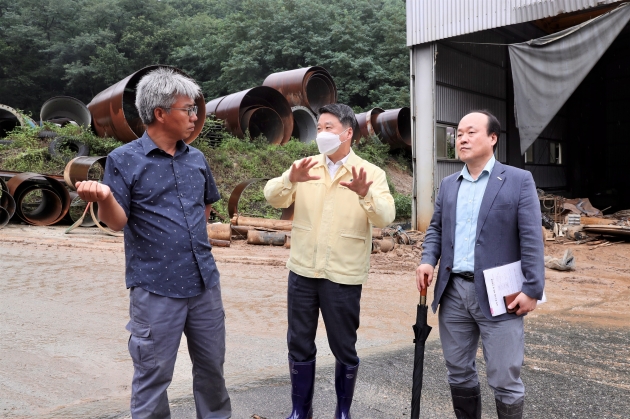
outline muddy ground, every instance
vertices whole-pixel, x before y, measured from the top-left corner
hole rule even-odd
[[[33,227],[11,224],[0,231],[0,418],[103,418],[126,417],[132,366],[127,350],[128,297],[124,284],[124,257],[122,239],[106,236],[93,229],[81,229],[64,236],[62,227]],[[528,389],[528,417],[539,418],[630,418],[630,242],[592,250],[588,245],[550,244],[546,247],[546,255],[560,256],[568,246],[575,252],[577,270],[570,272],[547,271],[547,302],[526,318],[527,342],[526,363],[523,373]],[[255,413],[270,419],[284,417],[289,398],[286,359],[286,260],[289,250],[282,248],[249,246],[235,241],[232,247],[213,249],[219,267],[227,318],[227,356],[225,372],[236,419],[248,418]],[[414,271],[420,251],[406,247],[390,253],[373,255],[369,280],[363,291],[358,347],[362,363],[355,403],[355,416],[366,418],[407,418],[411,367],[412,331],[418,295],[414,285]],[[435,327],[427,347],[427,374],[422,417],[452,417],[437,329],[437,316],[430,314],[429,323]],[[315,417],[332,417],[332,358],[321,322],[318,334],[318,375]],[[169,395],[173,403],[174,417],[192,417],[190,364],[184,337]],[[493,401],[489,390],[483,385],[486,406]],[[493,417],[487,408],[483,417]]]

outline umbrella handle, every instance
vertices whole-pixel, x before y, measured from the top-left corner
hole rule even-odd
[[[424,283],[424,288],[421,290],[420,295],[420,300],[419,304],[422,305],[426,305],[426,300],[428,284],[428,276],[429,275],[425,274],[423,279]]]

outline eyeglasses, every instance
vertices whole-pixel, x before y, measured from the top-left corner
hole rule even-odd
[[[198,106],[191,106],[193,107],[185,108],[173,108],[175,107],[163,108],[164,109],[170,109],[181,110],[186,111],[189,117],[193,115],[193,114],[196,115],[198,111]]]

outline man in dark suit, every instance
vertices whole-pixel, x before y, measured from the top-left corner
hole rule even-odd
[[[494,392],[499,419],[522,419],[524,400],[524,386],[519,376],[524,356],[524,335],[523,316],[536,308],[537,300],[542,298],[544,283],[544,256],[539,202],[531,172],[504,165],[494,159],[494,153],[500,132],[500,125],[496,117],[486,111],[475,111],[463,117],[458,126],[456,146],[459,157],[466,164],[462,172],[443,178],[436,201],[434,213],[425,238],[421,263],[416,272],[418,289],[431,284],[435,265],[440,261],[432,307],[434,313],[439,305],[439,329],[455,413],[458,419],[481,418],[481,395],[475,361],[479,337],[481,337],[489,384]],[[525,278],[521,292],[508,308],[517,307],[517,312],[491,316],[483,270],[519,261]]]

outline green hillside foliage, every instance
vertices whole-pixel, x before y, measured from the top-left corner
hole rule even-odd
[[[378,106],[387,109],[409,106],[409,56],[405,41],[405,2],[397,0],[70,0],[0,0],[0,103],[32,113],[37,118],[43,101],[58,95],[69,95],[88,103],[99,92],[137,70],[151,64],[169,64],[185,70],[200,83],[207,100],[259,85],[270,73],[319,64],[329,70],[338,87],[339,101],[348,104],[358,111]]]

